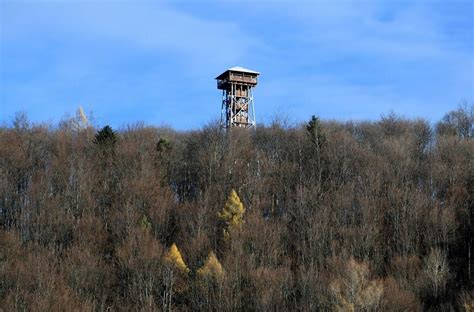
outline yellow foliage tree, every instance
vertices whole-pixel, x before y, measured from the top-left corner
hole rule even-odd
[[[232,189],[230,194],[228,198],[222,211],[218,213],[218,217],[226,224],[226,228],[224,230],[224,235],[228,237],[230,229],[239,226],[243,223],[243,216],[245,212],[244,206],[239,197],[234,189]]]
[[[165,258],[166,262],[167,262],[172,265],[179,269],[181,271],[186,273],[190,272],[184,261],[175,243],[173,243],[168,252]]]
[[[219,279],[223,277],[224,273],[224,271],[221,264],[214,253],[214,252],[211,251],[208,256],[204,264],[197,272],[198,276],[206,278],[217,278]]]

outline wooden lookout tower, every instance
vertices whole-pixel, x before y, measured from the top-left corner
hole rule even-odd
[[[221,126],[225,128],[238,127],[250,128],[255,126],[255,114],[253,96],[253,89],[257,84],[257,77],[260,73],[241,67],[232,67],[216,77],[217,83],[217,88],[223,91],[221,118]]]

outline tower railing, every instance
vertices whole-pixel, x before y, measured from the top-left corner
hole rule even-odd
[[[217,80],[217,88],[223,90],[222,96],[221,117],[221,125],[223,128],[238,127],[250,128],[256,125],[253,93],[253,89],[257,83],[257,77],[259,73],[245,69],[241,68],[233,68],[228,70],[216,78]],[[244,71],[236,71],[233,69],[246,70]]]

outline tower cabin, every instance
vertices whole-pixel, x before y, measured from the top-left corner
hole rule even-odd
[[[261,73],[241,67],[232,67],[227,70],[215,78],[217,81],[217,88],[223,91],[222,95],[221,126],[225,128],[237,127],[250,128],[255,126],[255,115],[253,95],[253,89],[257,84],[257,77]]]

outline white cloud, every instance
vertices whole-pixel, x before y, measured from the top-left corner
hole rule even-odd
[[[66,40],[71,47],[75,46],[77,42],[91,43],[90,48],[105,46],[114,47],[124,50],[154,51],[168,55],[176,55],[191,70],[204,64],[214,68],[220,68],[234,64],[243,58],[249,51],[264,48],[261,42],[242,31],[237,23],[200,19],[171,8],[162,3],[142,2],[138,4],[134,2],[78,2],[68,3],[49,2],[45,3],[32,3],[13,6],[13,14],[5,14],[2,32],[6,40],[15,40],[38,37]],[[86,51],[63,51],[72,54],[88,53]]]
[[[80,102],[89,99],[104,113],[107,105],[123,106],[123,111],[132,111],[137,103],[162,115],[154,118],[172,118],[195,103],[202,105],[200,114],[181,119],[205,122],[208,115],[219,111],[219,95],[212,78],[229,66],[244,65],[263,72],[256,94],[257,116],[271,115],[274,111],[287,109],[300,119],[318,109],[329,117],[366,118],[391,110],[418,113],[426,117],[434,111],[447,111],[446,107],[456,105],[458,100],[471,96],[474,83],[472,45],[451,45],[442,19],[446,17],[428,2],[342,1],[263,1],[225,2],[219,1],[197,2],[72,2],[0,3],[0,30],[2,44],[15,47],[19,43],[26,47],[33,41],[40,62],[50,62],[42,72],[25,77],[26,83],[8,89],[9,94],[17,92],[17,99],[30,99],[29,94],[57,101],[61,110],[61,101]],[[24,58],[8,60],[18,68],[24,64]],[[457,32],[474,32],[468,29]],[[150,118],[150,112],[143,119]]]

